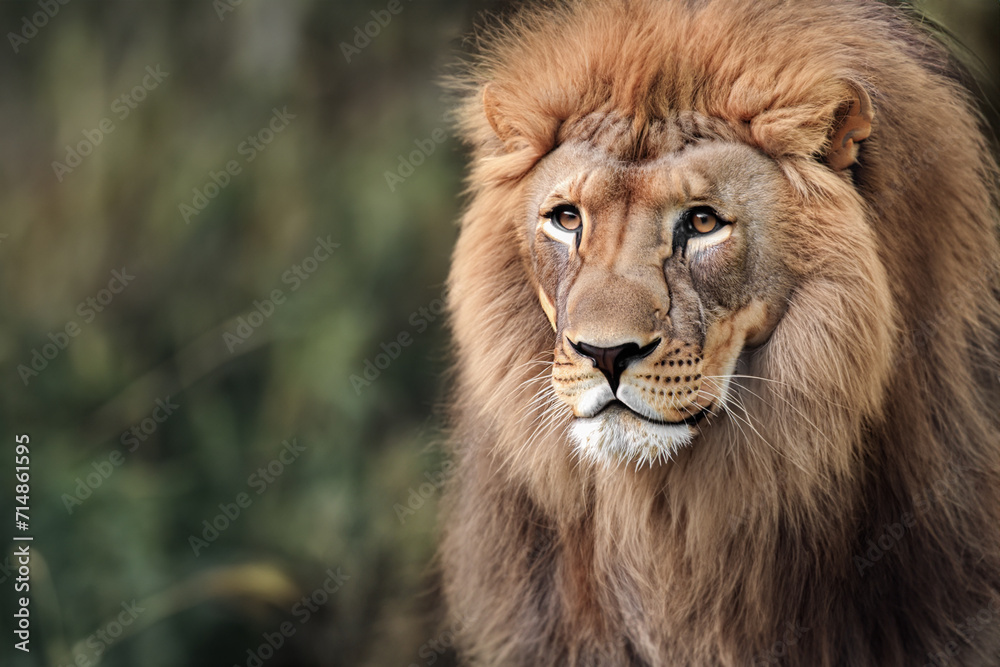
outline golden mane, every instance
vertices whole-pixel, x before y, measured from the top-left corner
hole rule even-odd
[[[468,201],[448,289],[456,366],[452,407],[454,477],[446,494],[441,553],[445,597],[453,619],[461,622],[460,654],[477,663],[708,665],[784,664],[819,665],[919,665],[945,658],[968,666],[1000,663],[1000,230],[997,213],[997,169],[973,103],[945,49],[901,10],[874,1],[611,0],[547,3],[525,10],[479,37],[478,54],[456,83],[462,97],[457,121],[471,152]],[[521,229],[526,177],[539,160],[568,138],[583,136],[593,114],[627,118],[636,156],[655,150],[643,142],[650,126],[670,121],[682,143],[720,137],[752,146],[775,160],[801,200],[803,237],[815,278],[796,294],[770,342],[754,354],[743,400],[756,431],[723,430],[661,466],[604,468],[576,460],[566,440],[567,416],[543,409],[554,336],[540,305]],[[852,86],[867,91],[876,110],[872,130],[849,177],[836,174],[818,160]],[[824,229],[848,206],[861,206],[877,247],[832,247]],[[883,280],[849,282],[842,266]],[[850,317],[829,318],[831,303]]]

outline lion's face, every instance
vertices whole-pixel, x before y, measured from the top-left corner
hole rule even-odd
[[[613,123],[606,142],[582,141],[564,143],[540,162],[527,189],[531,194],[524,227],[541,304],[557,334],[551,380],[556,395],[574,414],[571,432],[580,454],[594,459],[651,461],[669,457],[725,411],[729,382],[741,353],[766,341],[784,312],[794,282],[784,260],[791,251],[782,227],[795,224],[794,213],[786,208],[790,186],[773,160],[744,144],[724,141],[704,141],[673,150],[655,150],[667,140],[652,133],[645,141],[651,153],[637,160],[616,150]]]

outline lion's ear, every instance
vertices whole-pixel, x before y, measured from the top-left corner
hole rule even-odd
[[[545,155],[556,146],[558,132],[563,120],[536,99],[514,94],[500,84],[488,83],[483,87],[481,97],[482,111],[493,133],[500,141],[506,153],[520,153],[524,160],[518,164],[526,170],[538,159]]]
[[[507,120],[500,110],[498,98],[491,84],[487,84],[483,90],[482,100],[483,108],[486,118],[496,135],[504,144],[509,145],[518,135],[515,129]]]
[[[862,87],[849,83],[850,98],[838,107],[830,140],[830,147],[826,155],[827,162],[835,170],[844,170],[856,162],[859,148],[857,144],[871,135],[874,112],[870,97]]]

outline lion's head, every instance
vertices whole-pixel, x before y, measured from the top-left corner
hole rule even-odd
[[[803,169],[823,170],[839,207],[815,206],[795,191],[796,165],[784,165],[697,112],[670,115],[647,125],[638,135],[632,122],[613,113],[592,112],[562,126],[557,144],[524,178],[525,201],[513,211],[539,302],[555,334],[551,380],[556,398],[571,409],[574,418],[570,431],[579,451],[594,460],[658,462],[708,428],[721,428],[740,357],[766,343],[795,299],[813,299],[817,286],[844,285],[843,294],[828,294],[825,316],[844,338],[861,338],[851,329],[874,315],[880,322],[860,340],[851,340],[855,352],[841,362],[838,371],[854,383],[878,384],[883,380],[865,359],[884,358],[894,322],[886,276],[875,254],[874,231],[866,224],[862,203],[835,171],[853,164],[853,143],[870,133],[871,106],[865,93],[844,85],[842,106],[830,105],[831,138],[812,147],[821,164],[803,164]],[[815,363],[815,348],[797,350],[802,358],[783,358],[792,365]],[[487,88],[487,109],[497,112]],[[504,127],[503,119],[491,118],[494,127]]]
[[[589,19],[572,26],[573,40],[548,50],[547,34],[526,29],[517,40],[497,40],[499,67],[490,60],[465,110],[466,131],[480,151],[471,176],[478,192],[466,220],[451,284],[454,295],[490,279],[458,277],[515,261],[533,300],[520,299],[512,322],[533,314],[531,340],[548,339],[544,352],[525,343],[514,353],[552,362],[544,374],[553,391],[541,392],[537,383],[522,386],[549,398],[534,401],[535,411],[563,414],[577,454],[602,463],[660,462],[712,432],[760,431],[747,409],[750,402],[788,403],[790,392],[841,408],[824,427],[850,431],[880,408],[899,328],[890,275],[879,249],[886,230],[872,223],[873,210],[853,181],[860,149],[880,121],[863,75],[805,54],[810,44],[761,65],[762,72],[724,71],[728,83],[695,88],[687,78],[671,78],[645,61],[628,82],[613,80],[620,72],[580,74],[569,69],[581,57],[594,69],[593,45],[607,39],[617,7],[586,6]],[[629,49],[670,50],[676,71],[697,67],[700,50],[727,49],[717,25],[668,3],[661,7],[640,3],[628,9],[650,21],[672,21],[691,43],[708,42],[687,54],[659,44],[632,44],[649,36],[620,36]],[[796,57],[812,60],[808,76],[789,65]],[[525,368],[499,370],[517,378]]]
[[[995,165],[971,102],[944,48],[896,8],[867,0],[673,0],[544,3],[480,37],[481,55],[459,79],[461,133],[471,148],[470,192],[448,288],[457,359],[454,423],[458,473],[449,495],[444,553],[446,593],[455,612],[471,616],[465,642],[476,655],[514,656],[542,645],[604,663],[735,664],[771,643],[790,618],[825,630],[800,643],[804,664],[892,664],[948,642],[948,625],[1000,593],[1000,415],[1000,287]],[[857,576],[855,556],[904,514],[913,517],[912,539],[892,548],[905,568],[880,570],[878,586]],[[893,658],[832,659],[845,637],[866,637]],[[943,487],[937,483],[944,470],[965,471]],[[921,611],[900,613],[904,597]]]

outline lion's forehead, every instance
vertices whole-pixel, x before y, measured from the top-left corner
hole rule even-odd
[[[576,143],[584,144],[601,153],[608,159],[627,164],[655,162],[680,152],[689,146],[707,140],[746,141],[748,137],[736,126],[721,118],[709,116],[694,110],[672,110],[666,117],[646,118],[640,122],[637,118],[626,118],[615,112],[596,112],[568,120],[562,124],[556,138],[556,145]]]
[[[580,207],[590,216],[612,216],[619,218],[658,212],[667,212],[670,208],[687,206],[690,202],[712,203],[725,209],[726,201],[735,204],[744,199],[738,194],[771,178],[777,172],[763,163],[767,160],[745,144],[704,139],[696,142],[679,144],[676,150],[662,152],[643,160],[630,159],[601,144],[586,140],[565,144],[557,150],[560,155],[549,176],[542,178],[542,208],[566,202]]]

